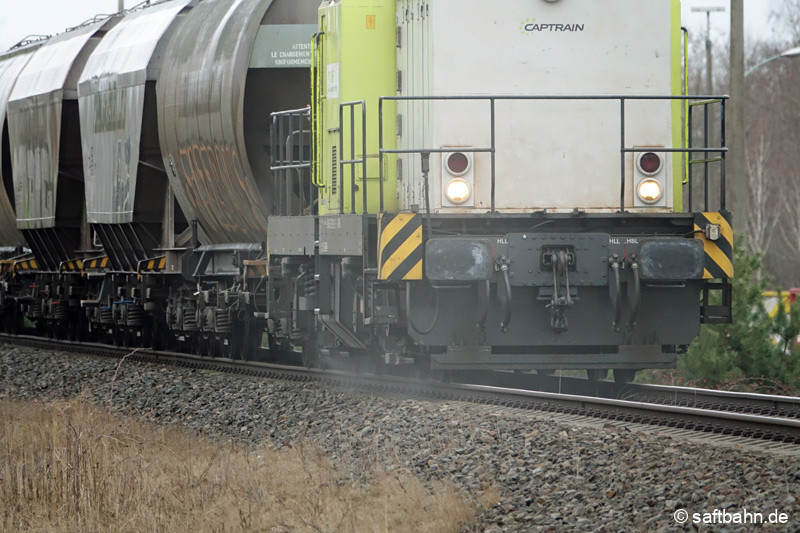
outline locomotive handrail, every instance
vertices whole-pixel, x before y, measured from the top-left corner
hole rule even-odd
[[[299,121],[303,118],[310,118],[310,109],[306,107],[304,108],[279,111],[270,114],[272,128],[271,133],[274,133],[278,140],[282,139],[285,130],[292,132],[293,128],[294,118],[297,117]],[[282,157],[273,157],[271,160],[270,171],[298,168],[309,168],[311,163],[300,158],[288,160]],[[282,153],[279,144],[273,146],[273,155],[279,155]],[[284,128],[284,123],[280,118],[286,118],[290,121],[289,128]],[[304,133],[310,130],[302,130],[302,123],[298,125]],[[292,161],[288,164],[282,164],[288,161]],[[277,160],[280,164],[274,165]],[[287,154],[283,153],[284,157]]]
[[[300,172],[304,169],[311,169],[311,159],[305,159],[303,152],[303,137],[311,135],[311,130],[305,128],[304,122],[310,120],[310,107],[286,110],[271,113],[270,140],[271,149],[270,164],[270,170],[275,178],[273,188],[277,187],[277,203],[287,216],[291,214],[291,203],[288,180],[286,184],[286,205],[281,201],[283,193],[281,188],[277,182],[278,178],[290,179],[289,171],[296,170],[301,178]],[[309,203],[313,203],[313,182],[309,187]],[[297,136],[301,139],[299,143],[300,147],[296,154],[294,147],[294,143]],[[300,180],[301,186],[302,191],[302,178]]]
[[[726,206],[725,193],[725,167],[724,163],[725,153],[721,152],[718,157],[710,158],[709,151],[703,151],[704,155],[703,159],[695,160],[690,159],[687,161],[688,173],[687,181],[688,185],[688,209],[691,213],[693,209],[693,189],[694,183],[691,178],[691,174],[692,165],[703,163],[703,168],[704,194],[703,198],[704,202],[704,211],[709,211],[709,163],[721,162],[720,199],[720,207],[724,210]],[[720,103],[722,125],[720,135],[722,146],[725,142],[724,111],[724,100],[711,97],[703,100],[694,101],[689,103],[687,111],[687,123],[691,125],[693,110],[695,107],[702,106],[703,110],[703,122],[704,144],[709,144],[709,129],[708,125],[709,119],[709,105],[717,103]],[[691,148],[691,137],[687,139]]]
[[[339,163],[341,180],[343,185],[345,176],[344,169],[346,165],[350,168],[351,214],[356,214],[356,186],[355,165],[362,164],[363,214],[367,214],[367,135],[366,104],[364,100],[340,103],[339,108],[339,146],[342,151]],[[361,158],[356,158],[355,145],[355,107],[361,107]],[[350,155],[348,160],[344,158],[344,108],[349,108],[350,142]],[[340,213],[344,212],[343,195],[340,195],[339,208]]]
[[[625,154],[648,151],[652,148],[625,147],[625,102],[631,100],[637,101],[648,100],[680,101],[689,102],[688,120],[690,124],[692,104],[704,106],[706,119],[704,126],[704,147],[692,147],[691,134],[684,140],[684,148],[659,148],[658,152],[681,153],[689,154],[697,152],[705,153],[704,163],[713,162],[708,159],[708,153],[720,153],[719,158],[715,160],[721,162],[720,179],[720,209],[725,210],[725,155],[728,150],[725,144],[725,102],[729,99],[729,95],[670,95],[666,96],[648,95],[452,95],[448,96],[379,96],[378,107],[378,133],[380,169],[380,211],[384,211],[384,196],[383,192],[384,170],[383,158],[387,154],[413,154],[449,152],[453,149],[429,148],[384,149],[384,128],[383,105],[385,101],[484,101],[489,102],[491,146],[472,148],[459,148],[465,152],[487,152],[491,154],[490,173],[491,195],[491,212],[495,214],[496,164],[496,128],[495,105],[497,101],[543,101],[548,100],[565,101],[578,100],[589,101],[593,100],[620,101],[620,198],[619,213],[625,213]],[[709,147],[708,124],[708,104],[720,103],[720,146]],[[708,211],[708,171],[706,168],[705,191],[705,206]],[[691,211],[691,171],[689,177],[689,208]]]

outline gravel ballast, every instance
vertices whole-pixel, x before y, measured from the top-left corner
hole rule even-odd
[[[570,423],[549,415],[450,402],[376,396],[337,385],[246,378],[211,372],[123,362],[117,374],[117,360],[61,354],[3,344],[0,348],[0,395],[11,399],[38,400],[73,397],[82,393],[95,402],[155,423],[177,424],[212,437],[258,444],[269,438],[276,447],[310,442],[326,451],[335,463],[346,464],[356,473],[360,464],[409,471],[423,480],[446,479],[475,497],[492,486],[500,496],[497,504],[483,511],[469,530],[504,531],[628,531],[739,530],[800,531],[800,465],[795,457],[704,444],[626,426]]]

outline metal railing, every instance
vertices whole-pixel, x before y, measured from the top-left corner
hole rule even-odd
[[[310,113],[310,108],[302,108],[271,113],[270,142],[270,170],[273,176],[272,188],[273,192],[273,214],[282,215],[299,214],[293,213],[292,200],[294,187],[293,180],[297,179],[297,189],[300,194],[300,205],[312,205],[315,197],[315,188],[310,180],[303,180],[303,171],[311,172],[312,157],[309,152],[311,148]],[[308,182],[308,197],[305,199],[304,181]]]
[[[459,151],[475,153],[490,153],[490,190],[491,212],[496,212],[496,162],[497,154],[496,131],[496,104],[500,101],[619,101],[620,142],[619,146],[620,162],[620,189],[619,212],[625,212],[625,192],[626,188],[625,165],[625,154],[651,151],[653,148],[631,147],[626,146],[626,131],[625,122],[626,102],[651,100],[674,101],[686,101],[690,102],[689,115],[684,120],[690,120],[692,103],[706,107],[706,121],[704,125],[704,147],[693,147],[691,141],[691,132],[684,142],[686,148],[658,148],[659,152],[692,154],[701,152],[705,154],[704,160],[691,160],[690,163],[705,162],[720,162],[720,209],[725,209],[725,172],[724,168],[726,148],[725,143],[725,103],[729,96],[660,96],[594,95],[590,96],[556,95],[526,96],[508,95],[464,95],[460,96],[385,96],[379,98],[378,109],[380,176],[380,211],[384,211],[384,156],[388,154],[425,154],[450,152],[453,148],[420,147],[401,149],[388,149],[384,147],[384,101],[483,101],[488,103],[490,120],[490,145],[470,148],[459,148]],[[716,103],[720,105],[720,147],[708,147],[709,137],[708,115],[707,106]],[[708,175],[706,169],[706,208],[708,203]],[[719,153],[719,158],[710,159],[707,154]],[[691,190],[692,177],[690,172],[689,181]]]
[[[703,152],[703,159],[688,159],[687,164],[688,204],[687,208],[689,212],[693,212],[693,194],[694,180],[692,174],[692,170],[696,164],[703,164],[703,180],[704,200],[703,211],[709,211],[710,185],[710,163],[720,163],[720,210],[726,209],[725,193],[725,151],[721,151],[717,157],[708,157],[712,151],[699,150]],[[708,146],[710,139],[709,121],[710,117],[710,105],[719,104],[721,117],[721,128],[720,132],[721,146],[725,146],[725,108],[724,97],[711,97],[711,98],[689,102],[687,113],[687,123],[690,132],[687,139],[688,147],[692,147],[692,137],[691,132],[693,109],[702,105],[703,113],[703,145]],[[696,153],[698,150],[691,150]]]
[[[367,213],[368,198],[367,193],[367,137],[366,104],[364,100],[342,103],[339,107],[339,147],[340,151],[339,172],[341,183],[345,184],[345,167],[349,167],[350,173],[351,205],[351,214],[356,214],[356,165],[362,165],[362,180],[363,214]],[[355,110],[359,106],[361,110],[361,157],[357,158],[356,154],[355,123]],[[350,150],[349,157],[345,160],[344,145],[344,110],[349,108],[349,130]],[[344,205],[343,196],[340,194],[339,212],[344,214]]]

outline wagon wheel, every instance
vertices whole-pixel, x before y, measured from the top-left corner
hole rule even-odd
[[[595,382],[606,379],[608,375],[608,369],[586,369],[587,379],[591,382]],[[615,375],[616,377],[616,370]]]
[[[635,369],[614,369],[613,373],[614,377],[614,380],[617,385],[623,385],[631,382],[634,380],[637,370]]]

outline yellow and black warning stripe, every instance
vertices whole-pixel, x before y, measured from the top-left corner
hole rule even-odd
[[[15,259],[7,259],[3,260],[0,260],[0,272],[4,273],[9,272],[13,272],[14,266],[14,265],[16,261]]]
[[[38,265],[35,259],[32,258],[18,261],[16,261],[13,266],[13,269],[15,273],[27,271],[33,271],[38,270]]]
[[[61,262],[59,270],[61,273],[65,273],[83,272],[83,261],[80,259],[76,259],[74,260]]]
[[[245,270],[245,278],[258,278],[267,277],[267,261],[263,259],[261,260],[244,260]]]
[[[696,213],[694,223],[695,237],[702,240],[705,253],[705,266],[702,279],[710,279],[733,278],[734,274],[733,263],[733,235],[731,217],[730,212],[705,212]],[[705,230],[710,225],[719,225],[719,240],[709,240],[705,235]]]
[[[423,276],[423,256],[422,221],[420,216],[416,214],[398,214],[380,213],[378,217],[379,232],[378,253],[378,279],[383,280],[421,280]]]
[[[108,256],[100,256],[93,258],[84,260],[83,263],[84,270],[88,271],[93,270],[101,270],[107,268],[109,265],[109,260]]]
[[[139,262],[138,267],[139,273],[154,272],[160,272],[164,270],[166,266],[166,256],[161,256],[153,258],[146,259]]]

